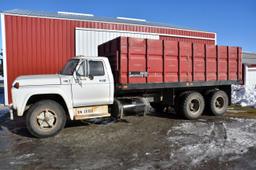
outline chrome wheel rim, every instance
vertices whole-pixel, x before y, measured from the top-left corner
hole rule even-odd
[[[49,130],[55,127],[57,119],[56,116],[55,112],[54,112],[50,110],[46,109],[44,110],[38,114],[39,115],[35,118],[37,119],[37,124],[40,128],[45,130]]]

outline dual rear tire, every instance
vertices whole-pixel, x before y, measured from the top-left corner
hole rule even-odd
[[[196,92],[188,92],[181,94],[177,100],[176,101],[176,108],[175,106],[176,113],[181,114],[186,118],[189,119],[196,119],[201,116],[204,110],[205,106],[205,102],[203,97],[200,93]]]
[[[226,111],[229,103],[229,99],[227,95],[224,91],[218,90],[217,90],[209,93],[206,98],[207,105],[206,112],[214,116],[223,116]]]
[[[219,116],[223,115],[226,111],[228,106],[228,97],[227,95],[224,91],[218,90],[209,93],[205,98],[198,92],[192,91],[181,93],[177,98],[175,102],[175,110],[177,114],[182,114],[185,118],[190,119],[196,119],[200,117],[205,110],[210,113],[210,114],[215,116]]]

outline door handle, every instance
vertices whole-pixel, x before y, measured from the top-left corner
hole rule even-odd
[[[100,80],[98,81],[100,82],[106,82],[106,79],[102,79]]]

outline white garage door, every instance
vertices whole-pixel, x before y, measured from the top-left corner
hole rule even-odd
[[[108,30],[96,29],[80,28],[76,28],[76,55],[96,56],[98,56],[98,45],[118,37],[121,36],[131,37],[138,38],[157,39],[159,39],[159,35],[152,33],[146,33],[134,32],[124,31]]]
[[[245,84],[248,85],[256,85],[256,66],[245,66]]]

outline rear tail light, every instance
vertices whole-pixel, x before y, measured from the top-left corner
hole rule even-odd
[[[19,83],[17,82],[12,86],[17,89],[19,88]]]

